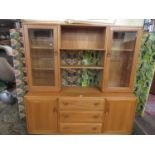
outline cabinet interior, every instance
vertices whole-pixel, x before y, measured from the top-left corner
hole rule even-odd
[[[61,48],[64,49],[104,49],[105,47],[105,43],[104,45],[105,39],[105,27],[91,27],[83,26],[85,27],[75,26],[61,26]]]
[[[86,50],[62,50],[61,53],[61,82],[62,86],[72,86],[91,87],[101,87],[101,83],[103,74],[104,64],[104,51]]]

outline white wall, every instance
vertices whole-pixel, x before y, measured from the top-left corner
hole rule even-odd
[[[142,19],[118,19],[115,21],[115,25],[119,25],[128,26],[143,26],[144,20]]]

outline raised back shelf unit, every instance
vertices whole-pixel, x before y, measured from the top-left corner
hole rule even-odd
[[[63,87],[66,86],[97,87],[101,88],[102,86],[103,72],[104,67],[105,51],[105,41],[106,27],[90,26],[76,26],[65,25],[61,26],[61,43],[60,47],[61,63],[61,84]]]

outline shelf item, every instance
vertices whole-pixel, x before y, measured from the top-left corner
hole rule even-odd
[[[61,26],[61,48],[78,49],[104,49],[105,31],[106,30],[105,27],[90,27],[68,26]]]

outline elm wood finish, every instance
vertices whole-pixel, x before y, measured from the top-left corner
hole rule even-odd
[[[26,104],[28,131],[33,134],[130,134],[132,130],[132,123],[134,116],[136,104],[136,99],[133,94],[129,93],[102,93],[97,90],[90,90],[90,94],[83,91],[83,97],[80,96],[79,88],[77,92],[75,88],[69,88],[73,91],[69,93],[64,92],[56,93],[51,93],[31,92],[26,95]],[[43,109],[47,109],[45,110],[39,111],[38,108],[39,105]],[[49,121],[49,112],[53,115]],[[49,109],[48,103],[53,104]],[[35,104],[35,100],[38,103],[38,104]],[[38,119],[42,117],[42,120]],[[95,105],[99,102],[100,104]],[[44,100],[46,100],[46,105]],[[52,126],[54,129],[52,130]]]
[[[104,25],[79,24],[41,23],[23,23],[24,31],[24,37],[26,52],[26,59],[28,75],[29,91],[25,98],[28,132],[32,134],[130,134],[132,129],[132,124],[134,116],[136,104],[136,99],[132,92],[138,54],[140,44],[141,28],[135,27],[136,28],[124,27],[115,27]],[[86,88],[78,87],[63,87],[60,85],[61,81],[61,67],[66,67],[60,65],[60,54],[62,50],[66,52],[70,50],[76,51],[83,50],[96,50],[94,51],[104,52],[102,60],[103,68],[100,84],[100,88],[90,87]],[[132,67],[128,74],[129,79],[124,80],[122,75],[122,82],[127,83],[125,86],[119,87],[117,86],[113,87],[109,87],[108,84],[111,74],[109,74],[111,51],[116,52],[133,53],[133,59],[131,63]],[[40,44],[37,46],[30,46],[29,35],[28,33],[29,29],[36,29],[53,30],[54,34],[54,48],[53,55],[48,53],[52,52],[53,49]],[[135,32],[136,36],[134,49],[130,48],[131,44],[127,42],[123,48],[112,48],[112,42],[114,41],[113,34],[115,32]],[[34,86],[33,84],[32,73],[39,72],[46,76],[40,86]],[[34,61],[37,57],[44,57],[49,58],[52,62],[54,59],[54,68],[45,63],[42,67],[38,61]],[[125,70],[116,64],[119,69],[118,73],[125,75]],[[51,79],[50,73],[54,75],[55,81]],[[35,80],[39,80],[40,75],[36,75]],[[45,86],[48,84],[53,81],[55,82],[49,86]],[[127,59],[124,56],[124,67]],[[90,69],[94,69],[101,66],[94,66]],[[83,68],[86,66],[74,66]]]

